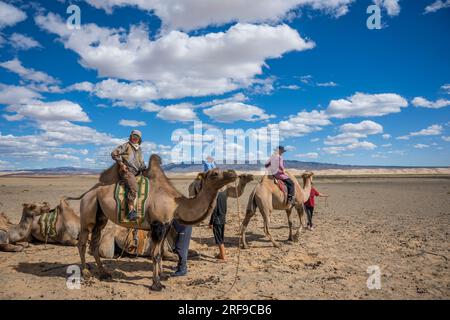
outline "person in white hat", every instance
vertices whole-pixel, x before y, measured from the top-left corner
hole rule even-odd
[[[128,211],[128,219],[131,221],[137,221],[137,213],[134,208],[134,203],[137,193],[137,184],[136,177],[147,169],[146,168],[141,149],[142,137],[142,133],[138,130],[134,130],[130,133],[129,140],[112,151],[111,155],[113,160],[117,162],[119,166],[119,174],[125,185],[128,191],[127,193]]]

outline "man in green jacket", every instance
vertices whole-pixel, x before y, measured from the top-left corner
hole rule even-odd
[[[129,209],[128,218],[131,221],[136,221],[138,217],[134,207],[134,203],[137,193],[137,185],[136,176],[144,172],[146,168],[141,149],[142,137],[142,133],[138,130],[133,130],[129,136],[129,140],[112,151],[111,155],[113,160],[117,162],[119,166],[119,176],[124,183],[128,191],[127,195],[128,209]]]

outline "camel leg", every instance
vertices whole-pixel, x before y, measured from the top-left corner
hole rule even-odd
[[[88,196],[88,194],[81,199],[80,206],[80,230],[78,243],[78,247],[81,263],[82,274],[85,279],[91,278],[92,276],[86,265],[86,248],[88,240],[89,235],[93,228],[95,224],[97,207],[97,201],[95,196]]]
[[[251,210],[247,210],[246,215],[242,223],[240,233],[242,243],[242,247],[245,249],[247,249],[249,248],[248,244],[246,240],[246,230],[251,219],[255,214],[256,210],[255,211]]]
[[[23,246],[10,244],[9,243],[7,244],[0,244],[0,251],[7,252],[21,252],[24,248]]]
[[[73,239],[69,239],[67,240],[62,240],[61,243],[62,245],[67,246],[76,246],[78,244],[78,240]]]
[[[101,232],[104,228],[108,222],[108,218],[104,215],[99,206],[96,217],[96,223],[92,231],[90,247],[95,260],[100,272],[100,280],[111,279],[112,275],[105,269],[102,262],[100,258],[99,248],[100,246]]]
[[[162,258],[162,248],[165,236],[170,225],[155,221],[151,225],[151,229],[152,247],[151,252],[153,264],[153,282],[151,288],[154,291],[161,291],[165,286],[161,282]]]
[[[300,207],[296,207],[296,209],[299,219],[299,226],[296,233],[295,233],[294,237],[294,241],[297,242],[299,241],[299,237],[301,232],[303,228],[303,223],[302,219],[304,214],[304,207],[302,206]]]
[[[29,243],[27,242],[16,242],[15,245],[22,246],[23,248],[27,248],[29,247]]]
[[[90,232],[88,228],[82,227],[80,231],[79,239],[78,244],[78,248],[81,261],[81,268],[83,276],[86,280],[92,276],[86,265],[86,257],[85,259],[86,253],[86,249],[88,238]]]
[[[293,241],[293,230],[292,213],[292,208],[287,210],[286,211],[288,220],[289,232],[288,241]]]
[[[270,213],[265,209],[261,210],[261,207],[260,209],[264,222],[264,230],[265,234],[269,239],[272,243],[274,247],[279,248],[281,247],[273,238],[270,232],[269,226],[270,224]]]

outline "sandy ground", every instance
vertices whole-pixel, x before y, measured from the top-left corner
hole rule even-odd
[[[319,198],[315,217],[316,231],[302,231],[299,243],[286,242],[288,234],[287,221],[284,211],[273,212],[271,230],[274,236],[282,245],[281,249],[273,248],[263,233],[261,215],[257,214],[250,224],[247,235],[251,248],[239,251],[237,233],[239,222],[235,200],[229,200],[228,222],[226,231],[229,263],[217,263],[214,258],[216,252],[212,232],[207,226],[195,227],[190,247],[200,253],[189,261],[189,274],[185,277],[168,279],[165,283],[167,287],[163,292],[150,292],[152,263],[146,258],[124,257],[118,260],[105,260],[106,266],[113,271],[113,281],[103,282],[96,278],[91,284],[83,283],[80,289],[69,290],[66,285],[67,266],[79,263],[77,248],[53,245],[34,244],[20,253],[0,253],[0,299],[380,299],[450,299],[450,273],[448,260],[450,247],[450,177],[363,178],[320,178],[316,180],[316,188],[331,195],[327,202]],[[56,206],[59,196],[79,194],[95,183],[95,177],[70,176],[48,178],[0,177],[0,210],[9,215],[14,222],[18,222],[22,203],[45,200]],[[367,267],[377,265],[381,271],[381,289],[369,290],[366,283],[368,278]],[[173,181],[179,190],[186,193],[189,180],[178,179]],[[241,210],[245,209],[252,183],[241,199]],[[233,289],[229,290],[234,280],[239,253],[240,261],[237,282]],[[170,273],[174,268],[175,262],[166,261],[163,268]],[[87,260],[93,265],[93,259],[90,255]],[[78,203],[73,201],[73,206],[78,209]]]

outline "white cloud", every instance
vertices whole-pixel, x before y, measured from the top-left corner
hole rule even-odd
[[[439,99],[433,102],[426,99],[422,97],[416,97],[412,100],[412,104],[416,107],[420,107],[436,109],[445,107],[450,106],[450,100],[444,99]]]
[[[446,1],[438,0],[434,2],[426,7],[425,6],[424,14],[432,13],[445,8],[449,8],[450,6],[450,0],[444,0]]]
[[[450,84],[445,84],[440,87],[440,88],[448,94],[450,94]]]
[[[399,0],[374,0],[374,3],[381,7],[385,9],[389,16],[396,16],[400,13],[400,9]]]
[[[429,146],[430,145],[422,144],[418,144],[414,145],[414,148],[421,149],[428,148]]]
[[[318,153],[313,152],[309,152],[311,153],[301,154],[295,155],[300,158],[313,159],[317,159],[318,157]]]
[[[346,150],[346,148],[341,146],[334,146],[332,147],[326,147],[322,148],[323,151],[329,154],[338,154]]]
[[[6,85],[0,83],[0,104],[7,104],[26,103],[38,100],[36,99],[42,98],[40,94],[28,88],[21,86]]]
[[[362,149],[367,150],[372,150],[376,148],[377,146],[374,144],[370,142],[366,141],[360,141],[352,143],[346,147],[346,150]]]
[[[383,132],[383,127],[379,124],[370,120],[366,120],[359,123],[349,123],[341,125],[339,129],[342,133],[335,136],[327,136],[324,142],[327,145],[335,145],[352,144],[359,143],[361,138],[365,138],[369,135],[379,134]]]
[[[137,7],[142,10],[150,11],[156,15],[162,20],[163,28],[171,30],[176,29],[189,31],[213,25],[222,25],[233,22],[256,23],[266,22],[275,23],[280,21],[286,18],[290,12],[298,7],[309,7],[315,10],[320,10],[338,17],[347,13],[349,4],[354,0],[229,0],[225,1],[215,0],[85,0],[90,4],[98,8],[111,12],[114,7],[131,6]]]
[[[367,136],[363,134],[355,132],[349,132],[345,133],[339,134],[335,136],[327,136],[323,143],[326,145],[341,145],[353,143],[358,142],[360,138],[366,138]]]
[[[320,141],[320,138],[314,138],[309,140],[311,141],[309,142],[316,142]]]
[[[15,104],[9,105],[6,109],[7,112],[14,112],[13,119],[9,114],[7,120],[19,120],[25,117],[33,120],[48,121],[68,120],[72,121],[89,122],[89,118],[79,105],[70,101],[64,100],[60,100],[62,101],[46,102],[37,101],[33,103],[19,104]]]
[[[67,29],[62,18],[52,13],[45,16],[40,15],[35,18],[36,24],[43,29],[58,35],[66,47],[76,52],[81,57],[80,62],[84,67],[96,70],[101,77],[110,77],[133,81],[140,81],[138,93],[154,99],[161,98],[171,99],[189,96],[201,96],[224,93],[242,87],[247,87],[256,81],[255,77],[262,74],[267,59],[278,58],[290,51],[301,51],[311,49],[315,46],[314,42],[303,39],[296,30],[284,24],[276,26],[264,25],[236,24],[224,32],[210,33],[193,37],[178,31],[172,31],[159,37],[153,41],[149,39],[149,33],[143,25],[131,27],[128,33],[123,30],[105,28],[92,24],[82,24],[81,29],[74,32]],[[103,96],[114,95],[111,91],[103,90]],[[123,87],[130,88],[130,84],[122,84]],[[107,83],[111,86],[116,84]]]
[[[94,90],[94,86],[91,82],[85,81],[82,82],[73,84],[66,88],[66,91],[78,91],[91,92]]]
[[[17,49],[22,50],[27,50],[33,48],[38,48],[42,47],[38,42],[30,37],[27,36],[19,33],[13,33],[9,38],[11,46]]]
[[[17,74],[22,78],[28,80],[36,82],[40,82],[46,84],[53,84],[59,82],[55,78],[43,72],[35,70],[31,68],[25,68],[17,58],[0,63],[0,66],[8,70]]]
[[[179,103],[181,104],[170,105],[165,107],[160,111],[158,112],[157,117],[164,120],[173,121],[177,121],[184,122],[196,120],[198,119],[196,114],[193,110],[194,106],[188,103]]]
[[[26,19],[26,13],[21,10],[10,4],[8,4],[2,1],[0,1],[0,29],[1,29],[8,26],[12,26]]]
[[[381,145],[383,147],[390,147],[393,145],[390,143]]]
[[[123,119],[119,121],[119,125],[124,126],[135,127],[139,127],[146,126],[146,122],[142,121],[132,120],[127,120]]]
[[[301,89],[301,87],[297,85],[283,85],[278,88],[292,90],[297,90]]]
[[[442,139],[447,142],[450,142],[450,136],[442,136]]]
[[[149,102],[147,102],[141,105],[140,106],[141,109],[147,112],[158,112],[162,110],[162,107],[153,103]]]
[[[257,121],[266,120],[275,116],[266,114],[264,110],[256,106],[245,104],[241,102],[227,102],[229,103],[219,104],[214,106],[203,111],[209,117],[218,122],[231,123],[231,122],[242,121],[254,122]]]
[[[366,135],[371,135],[378,134],[383,132],[383,127],[379,124],[373,121],[367,120],[366,120],[359,123],[349,123],[342,125],[341,124],[340,131],[343,132],[349,132],[358,133]]]
[[[108,79],[100,82],[96,84],[93,90],[98,97],[107,99],[137,102],[142,102],[157,98],[157,90],[153,85],[138,81],[129,83],[123,82],[118,81],[114,79]]]
[[[405,136],[400,136],[395,139],[399,140],[409,140],[409,136],[407,135],[403,135]]]
[[[389,134],[383,134],[382,137],[383,139],[387,140],[391,138],[391,135]]]
[[[434,124],[436,125],[432,125],[425,129],[423,129],[417,132],[414,132],[410,133],[410,136],[426,136],[439,135],[442,133],[443,127],[440,125]]]
[[[288,120],[284,120],[276,124],[272,124],[268,126],[271,129],[279,129],[281,138],[298,137],[303,136],[306,134],[317,131],[320,131],[322,126],[326,126],[332,124],[329,120],[327,115],[322,111],[314,110],[310,112],[304,111],[299,112],[297,115],[290,116]]]
[[[337,85],[338,84],[332,81],[331,82],[319,83],[317,83],[317,86],[322,87],[336,87]]]
[[[396,94],[391,93],[377,94],[369,94],[356,92],[353,96],[344,99],[334,100],[330,101],[329,105],[326,111],[330,116],[338,118],[356,117],[381,116],[392,113],[400,112],[402,107],[407,107],[408,103],[406,99]]]
[[[53,157],[56,159],[62,160],[75,161],[80,161],[80,157],[79,159],[78,157],[66,154],[55,154]]]

